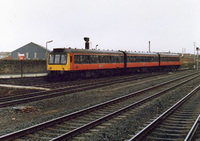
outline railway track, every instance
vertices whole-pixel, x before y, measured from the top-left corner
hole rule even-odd
[[[186,141],[196,140],[200,140],[200,113],[193,125],[186,137],[185,140]]]
[[[166,74],[167,73],[162,73],[158,72],[160,73],[149,74],[151,73],[145,73],[142,75],[133,75],[118,77],[109,77],[97,79],[98,78],[92,79],[84,79],[80,81],[69,81],[53,82],[53,86],[52,83],[39,85],[34,85],[37,87],[43,87],[52,89],[57,88],[69,86],[70,87],[76,85],[78,85],[87,84],[87,83],[92,85],[93,84],[100,83],[113,82],[118,83],[118,80],[120,83],[120,81],[124,82],[129,81],[141,79],[145,78],[158,76],[162,74]]]
[[[78,92],[89,90],[106,86],[115,84],[120,83],[136,80],[144,78],[153,77],[157,76],[161,73],[157,73],[152,75],[148,74],[137,76],[127,77],[119,78],[108,80],[108,79],[100,81],[94,81],[84,84],[72,85],[63,87],[48,91],[42,91],[25,94],[18,95],[14,96],[4,97],[0,98],[0,107],[12,106],[13,105],[30,102],[45,99],[60,96],[73,93]]]
[[[199,118],[198,116],[200,112],[199,106],[200,108],[200,93],[199,88],[200,90],[200,85],[199,85],[188,94],[175,104],[162,114],[159,116],[145,127],[129,140],[130,141],[143,140],[154,140],[152,141],[159,140],[183,140],[187,141],[191,139],[193,134],[194,135],[199,123]],[[199,135],[196,134],[196,138],[199,138]],[[195,121],[196,118],[196,123]],[[194,125],[192,124],[195,123]]]
[[[191,75],[188,75],[181,78],[167,82],[163,83],[163,84],[144,89],[137,92],[133,93],[102,103],[82,110],[48,121],[28,128],[12,133],[5,135],[0,137],[0,140],[9,140],[17,138],[26,140],[30,139],[41,140],[57,140],[70,139],[84,132],[105,122],[114,117],[118,116],[123,113],[147,102],[162,95],[167,92],[174,89],[179,86],[192,80],[200,76],[200,75],[191,76]],[[189,77],[187,80],[180,80]],[[157,92],[155,92],[155,88],[158,88]],[[148,94],[151,90],[152,94]],[[143,97],[138,97],[143,94]],[[166,87],[159,87],[164,85]],[[176,82],[179,80],[180,82]]]
[[[77,85],[77,83],[76,79],[75,81],[67,81],[51,82],[52,83],[47,82],[46,77],[32,77],[30,78],[18,78],[0,79],[0,84],[18,85],[23,86],[29,86],[42,87],[52,89],[56,88],[65,87],[67,85],[71,86],[76,85]],[[139,78],[137,79],[143,78],[151,76],[149,75],[154,76],[163,74],[167,74],[169,72],[155,72],[153,75],[149,73],[140,73],[140,75],[136,74],[135,74],[132,76],[127,76],[123,75],[119,77],[125,78],[129,78],[128,77],[132,78],[136,77],[136,80],[138,76]],[[88,80],[90,83],[94,83],[96,80],[96,78],[92,79],[91,78],[89,79],[83,79],[80,81],[78,81],[78,82],[83,84],[88,83]],[[105,81],[105,79],[115,80],[116,79],[120,79],[117,76],[115,77],[110,77],[100,78],[100,81]],[[186,71],[184,70],[180,70],[177,72]],[[142,76],[144,77],[141,77]],[[99,79],[98,80],[99,82]]]

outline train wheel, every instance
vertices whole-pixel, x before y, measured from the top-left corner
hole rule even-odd
[[[58,72],[52,72],[48,75],[49,81],[59,81],[60,80],[60,76]]]

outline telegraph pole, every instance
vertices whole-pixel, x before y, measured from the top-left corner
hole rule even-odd
[[[149,42],[149,53],[150,51],[150,40]]]

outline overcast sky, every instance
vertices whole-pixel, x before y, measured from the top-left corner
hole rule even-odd
[[[148,42],[151,41],[151,52],[157,52],[164,51],[194,53],[194,42],[200,46],[200,0],[0,0],[0,51],[9,51],[10,52],[30,42],[34,42],[45,47],[46,41],[53,40],[53,42],[48,44],[49,49],[65,47],[80,48],[84,48],[84,42],[83,37],[89,37],[91,48],[95,48],[98,43],[98,49],[104,49],[140,51],[148,51]]]

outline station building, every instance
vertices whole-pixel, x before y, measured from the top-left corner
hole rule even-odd
[[[46,48],[42,46],[32,42],[29,43],[11,52],[11,59],[18,59],[18,54],[24,54],[24,59],[27,60],[45,60]],[[47,50],[47,53],[51,52],[49,51],[51,50]]]

